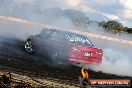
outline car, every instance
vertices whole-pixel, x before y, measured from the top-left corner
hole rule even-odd
[[[35,54],[35,53],[41,56],[43,56],[47,58],[54,63],[65,63],[67,62],[71,64],[86,64],[90,65],[94,64],[98,64],[102,63],[102,59],[103,53],[102,49],[99,49],[95,47],[92,43],[86,36],[72,32],[62,30],[52,29],[48,29],[44,28],[40,33],[41,34],[32,35],[28,37],[25,43],[24,48],[25,46],[25,51],[30,54]]]

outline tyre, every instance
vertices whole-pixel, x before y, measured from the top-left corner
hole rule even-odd
[[[33,53],[34,49],[33,51],[33,44],[31,40],[32,39],[27,39],[27,41],[25,43],[25,51],[28,53]]]

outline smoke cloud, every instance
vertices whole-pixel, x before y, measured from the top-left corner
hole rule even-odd
[[[125,76],[131,76],[132,78],[132,72],[131,68],[132,64],[131,65],[132,61],[130,51],[126,51],[126,52],[121,50],[117,48],[115,48],[110,46],[109,48],[107,47],[103,49],[104,55],[103,57],[103,61],[101,65],[99,66],[95,66],[95,71],[101,71],[107,73],[120,75]]]
[[[81,18],[87,18],[88,19],[86,15],[78,9],[84,4],[84,1],[86,0],[0,0],[0,15],[17,17],[20,18],[29,20],[41,23],[57,26],[58,28],[71,29],[78,29],[78,30],[90,32],[98,34],[107,35],[115,37],[120,37],[118,36],[106,33],[103,28],[99,26],[95,23],[91,23],[86,27],[85,28],[83,24],[87,23],[88,22],[83,22],[86,20]],[[128,76],[132,76],[132,68],[131,70],[132,64],[132,55],[131,53],[132,47],[130,46],[123,45],[119,46],[120,44],[113,43],[109,41],[99,40],[94,39],[90,38],[96,46],[103,49],[104,54],[103,58],[103,62],[100,66],[96,67],[95,66],[95,71],[100,71],[113,74]],[[36,34],[41,32],[39,31],[43,28],[41,27],[37,27],[35,28],[30,25],[21,24],[23,25],[21,25],[17,23],[14,23],[0,20],[0,29],[1,33],[0,35],[6,35],[10,34],[13,36],[22,38],[31,34]],[[130,35],[124,34],[126,35],[119,36],[122,38],[131,40],[131,35]],[[79,19],[80,24],[73,23]],[[80,21],[80,19],[84,20],[82,21]]]

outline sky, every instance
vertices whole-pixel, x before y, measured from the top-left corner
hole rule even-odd
[[[58,7],[64,9],[72,9],[79,10],[83,12],[89,17],[90,17],[91,20],[95,20],[100,21],[105,20],[107,21],[108,19],[115,20],[119,21],[120,22],[125,26],[132,27],[132,0],[0,0],[1,1],[13,1],[21,6],[22,4],[26,4],[30,6],[36,4],[40,6],[42,10],[43,9]]]
[[[132,27],[132,23],[131,25],[132,21],[132,0],[84,0],[85,5],[85,9],[84,7],[83,9],[85,13],[89,13],[91,11],[96,14],[100,14],[109,18],[113,20],[117,20],[124,24],[125,26]],[[88,8],[89,10],[86,9]],[[99,18],[94,18],[97,19]]]
[[[67,2],[67,6],[69,6],[69,7],[74,9],[78,9],[86,13],[87,14],[93,18],[91,19],[100,20],[105,20],[105,16],[106,17],[113,20],[117,20],[119,21],[126,26],[131,27],[132,27],[132,23],[131,25],[132,21],[132,0],[63,0]]]
[[[39,0],[37,1],[44,2],[41,5],[44,3],[47,3],[47,5],[45,4],[44,7],[60,7],[66,9],[75,9],[80,10],[84,12],[90,17],[92,18],[90,19],[99,20],[105,20],[105,17],[110,18],[108,19],[116,20],[120,21],[123,25],[130,27],[132,27],[132,0]],[[29,3],[33,2],[32,3],[37,0],[15,0],[17,2],[22,3],[24,2]]]

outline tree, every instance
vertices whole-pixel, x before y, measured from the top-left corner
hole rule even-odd
[[[132,33],[132,28],[127,28],[126,31],[128,33]]]
[[[114,33],[119,33],[124,32],[124,28],[122,24],[118,22],[113,20],[114,21],[109,21],[104,24],[103,27],[108,31],[112,31]]]

